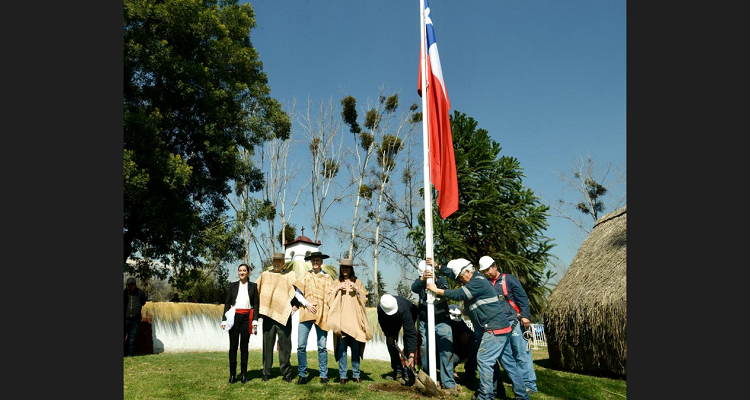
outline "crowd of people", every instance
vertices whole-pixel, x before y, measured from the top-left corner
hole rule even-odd
[[[504,370],[511,382],[515,399],[526,399],[537,390],[533,361],[524,336],[531,323],[528,298],[518,278],[502,270],[491,256],[482,256],[478,269],[468,260],[462,258],[451,260],[445,266],[435,265],[430,258],[418,262],[419,275],[410,287],[418,298],[418,305],[403,296],[383,294],[377,306],[377,320],[384,335],[393,372],[388,378],[409,386],[414,384],[416,367],[429,372],[429,364],[434,358],[440,384],[449,395],[457,396],[457,381],[468,386],[480,381],[472,399],[489,400],[506,396],[500,370]],[[262,273],[255,283],[250,281],[248,264],[238,265],[238,281],[231,283],[226,297],[221,325],[229,334],[229,383],[247,382],[249,336],[257,334],[258,321],[262,318],[262,369],[264,382],[272,378],[274,349],[277,345],[279,368],[283,381],[292,382],[291,351],[292,315],[299,310],[296,384],[303,385],[310,381],[307,359],[307,343],[314,326],[316,337],[320,384],[329,384],[327,337],[333,331],[333,352],[338,365],[339,384],[361,383],[360,361],[366,344],[374,336],[364,307],[370,294],[355,273],[352,259],[340,258],[338,278],[322,270],[323,260],[330,257],[316,250],[305,258],[313,268],[300,276],[284,269],[284,253],[275,253],[272,258],[272,268]],[[142,307],[146,300],[145,294],[129,277],[125,291],[125,355],[132,355]],[[433,303],[434,344],[428,334],[428,306]],[[460,380],[455,368],[463,362],[465,375]],[[451,289],[445,276],[460,284],[456,289]],[[240,352],[240,371],[237,375],[237,348]],[[351,378],[346,352],[351,353]],[[463,304],[463,312],[457,304],[449,304],[449,299]],[[465,323],[464,314],[470,318],[472,329]],[[403,350],[397,345],[400,337],[403,344]],[[176,293],[173,301],[181,301]]]

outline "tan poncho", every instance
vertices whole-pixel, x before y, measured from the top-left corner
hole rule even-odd
[[[259,295],[259,313],[272,319],[285,326],[292,311],[291,301],[295,293],[293,283],[296,279],[296,274],[285,271],[279,272],[274,272],[271,270],[262,273],[256,282]]]
[[[352,290],[344,292],[344,288],[346,282],[335,281],[330,287],[326,297],[326,301],[329,307],[328,316],[328,326],[336,335],[334,342],[334,349],[335,355],[338,342],[338,336],[350,336],[362,343],[360,346],[360,357],[364,355],[365,342],[373,338],[373,333],[371,327],[367,318],[365,305],[368,296],[368,292],[364,287],[361,280],[357,279]]]
[[[329,304],[325,301],[325,297],[328,292],[329,288],[334,281],[331,275],[310,271],[302,274],[301,276],[294,284],[302,293],[309,304],[316,304],[317,311],[315,315],[309,312],[305,306],[300,309],[299,322],[312,321],[325,331],[330,330],[327,323],[329,308]]]

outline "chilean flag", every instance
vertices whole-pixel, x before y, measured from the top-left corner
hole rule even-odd
[[[426,37],[426,42],[428,51],[426,64],[428,84],[427,112],[428,118],[428,131],[430,159],[430,178],[438,193],[437,201],[442,219],[446,218],[458,209],[458,190],[456,168],[449,115],[450,104],[442,72],[428,0],[424,0],[424,16],[425,24],[423,33]],[[418,88],[418,94],[422,97],[421,63]],[[424,53],[420,50],[420,64]]]

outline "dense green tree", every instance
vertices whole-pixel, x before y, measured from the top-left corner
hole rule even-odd
[[[284,246],[284,241],[290,241],[296,239],[296,227],[289,225],[285,225],[284,230],[279,232],[277,239],[283,250]]]
[[[124,0],[124,260],[136,255],[156,259],[180,269],[200,268],[217,260],[234,257],[241,246],[230,234],[234,226],[222,218],[227,208],[225,197],[231,190],[231,184],[238,182],[257,191],[263,187],[263,177],[259,170],[240,156],[243,151],[250,151],[271,137],[288,138],[291,125],[289,118],[276,100],[272,99],[262,64],[250,40],[250,31],[256,24],[252,7],[235,0]]]
[[[184,284],[178,286],[181,299],[186,300],[188,295],[192,295],[196,301],[202,298],[204,303],[214,303],[223,304],[226,299],[227,292],[229,288],[228,272],[227,268],[219,267],[211,271],[195,270],[191,270],[195,275],[194,279],[185,280]]]
[[[459,209],[444,220],[440,216],[436,201],[436,193],[433,188],[433,235],[435,260],[442,265],[455,258],[466,258],[477,266],[480,256],[488,255],[494,258],[503,271],[517,276],[530,298],[532,313],[539,309],[547,292],[544,269],[550,256],[549,251],[554,245],[542,233],[547,226],[546,218],[548,209],[531,190],[523,186],[523,171],[518,160],[512,157],[499,155],[501,150],[500,144],[491,139],[485,129],[477,128],[478,122],[455,110],[451,118],[451,124],[459,190]],[[424,255],[424,208],[419,215],[419,226],[410,232],[410,236]]]

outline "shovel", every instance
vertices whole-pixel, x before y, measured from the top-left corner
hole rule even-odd
[[[437,396],[439,393],[438,388],[436,384],[429,375],[422,370],[415,374],[413,368],[409,368],[409,369],[415,377],[415,383],[414,385],[420,392],[429,396]],[[398,351],[400,355],[402,366],[406,366],[406,360],[403,352],[397,345],[393,345]]]

